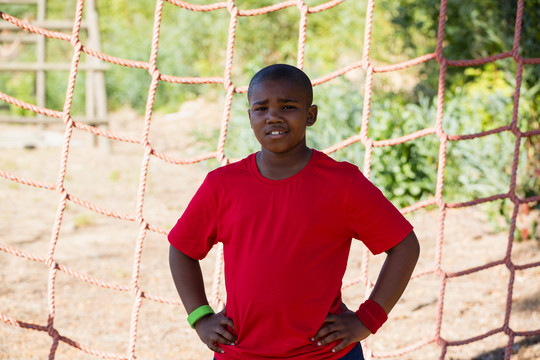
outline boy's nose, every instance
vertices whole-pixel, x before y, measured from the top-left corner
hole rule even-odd
[[[279,112],[275,110],[271,110],[267,112],[267,117],[266,121],[271,123],[276,122],[282,122],[283,120]]]

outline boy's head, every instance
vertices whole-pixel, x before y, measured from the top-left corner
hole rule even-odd
[[[313,98],[313,93],[311,81],[301,70],[293,66],[281,64],[276,64],[264,68],[255,74],[249,85],[248,92],[249,109],[248,111],[251,127],[262,148],[273,153],[288,153],[299,149],[303,151],[306,147],[305,135],[307,127],[312,126],[317,118],[317,106],[312,104]]]
[[[255,74],[249,83],[248,92],[248,100],[251,99],[253,88],[257,85],[265,81],[269,81],[284,80],[296,84],[301,87],[302,91],[305,93],[308,104],[309,107],[312,103],[313,99],[313,92],[311,80],[309,78],[303,71],[293,66],[285,64],[273,64],[262,69]]]

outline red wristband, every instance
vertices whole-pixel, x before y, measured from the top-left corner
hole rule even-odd
[[[375,334],[380,327],[387,321],[388,317],[384,309],[378,304],[374,301],[368,299],[362,304],[359,309],[356,313],[361,322],[369,329],[372,334]]]

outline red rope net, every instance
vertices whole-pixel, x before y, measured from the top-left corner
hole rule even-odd
[[[141,304],[146,300],[162,303],[179,304],[178,300],[149,294],[139,287],[140,262],[143,246],[148,230],[166,235],[167,229],[148,223],[143,215],[149,161],[152,156],[171,164],[186,165],[214,158],[222,164],[231,162],[224,150],[234,93],[245,93],[248,87],[235,85],[231,80],[237,21],[239,17],[260,15],[290,7],[297,7],[300,14],[297,66],[303,69],[307,22],[310,14],[321,12],[339,5],[342,0],[333,0],[311,8],[302,0],[288,0],[263,8],[244,10],[237,7],[234,0],[229,0],[206,5],[197,5],[179,0],[167,0],[172,4],[191,11],[206,12],[227,8],[230,16],[226,58],[223,77],[180,77],[160,73],[156,65],[163,5],[165,0],[156,0],[151,52],[149,61],[135,61],[111,56],[85,46],[79,37],[83,15],[84,0],[77,0],[73,30],[70,35],[34,26],[6,13],[0,12],[2,19],[30,32],[43,36],[70,42],[74,49],[63,110],[58,111],[37,106],[0,92],[0,99],[16,106],[62,120],[65,126],[63,148],[56,184],[21,177],[1,169],[0,176],[8,180],[26,185],[55,191],[58,196],[57,211],[47,254],[40,256],[0,243],[0,250],[8,254],[43,263],[48,267],[48,320],[46,324],[25,323],[0,312],[0,321],[14,326],[46,332],[53,339],[48,358],[54,359],[60,341],[89,354],[109,359],[134,359]],[[413,275],[413,280],[430,274],[438,277],[439,287],[435,328],[432,335],[406,347],[390,352],[376,352],[366,347],[366,357],[394,357],[403,355],[432,343],[439,344],[441,351],[440,359],[444,359],[448,348],[475,342],[499,333],[504,333],[508,338],[504,359],[510,359],[515,338],[540,335],[540,328],[517,332],[510,327],[515,275],[516,271],[539,267],[540,261],[518,265],[512,262],[511,254],[519,205],[540,201],[540,194],[521,199],[516,193],[516,177],[520,144],[527,138],[540,135],[540,130],[523,132],[518,125],[518,110],[523,67],[529,64],[540,64],[540,58],[523,58],[519,52],[523,7],[523,0],[518,1],[512,50],[485,58],[465,60],[449,60],[442,53],[445,25],[447,1],[441,0],[436,51],[404,62],[385,66],[374,66],[370,61],[370,52],[374,4],[374,0],[369,0],[367,10],[363,50],[361,60],[313,80],[314,85],[325,83],[356,69],[363,69],[366,74],[365,92],[361,130],[359,134],[349,137],[323,151],[331,153],[360,141],[365,148],[364,172],[369,178],[373,148],[396,145],[430,135],[439,138],[439,158],[435,196],[402,209],[402,213],[410,213],[428,206],[438,206],[439,215],[435,265],[432,269]],[[138,144],[143,148],[144,152],[140,175],[135,215],[123,214],[99,207],[66,191],[64,187],[67,163],[74,128],[114,140]],[[146,106],[143,131],[140,137],[123,136],[73,120],[71,113],[73,94],[82,52],[115,65],[146,69],[151,76]],[[220,134],[216,150],[190,158],[181,159],[169,156],[154,149],[148,141],[156,90],[160,81],[178,84],[222,84],[226,94]],[[55,261],[55,253],[66,207],[69,201],[103,215],[136,223],[139,228],[131,283],[127,285],[112,283],[80,272]],[[93,285],[124,292],[131,292],[134,298],[131,320],[128,352],[124,354],[102,352],[61,335],[54,326],[57,306],[55,299],[56,279],[59,271]],[[464,67],[494,62],[505,58],[512,58],[517,66],[512,118],[509,125],[476,134],[448,135],[443,128],[446,71],[449,66]],[[440,66],[437,109],[435,127],[427,128],[397,138],[375,141],[368,136],[373,78],[378,73],[395,71],[419,65],[428,61],[436,61]],[[515,138],[511,180],[508,192],[460,203],[448,203],[443,196],[444,176],[448,143],[483,137],[504,132],[512,133]],[[453,273],[446,272],[441,266],[445,223],[447,209],[466,207],[507,198],[513,205],[506,255],[502,259],[480,266]],[[478,336],[457,341],[447,341],[441,335],[441,330],[446,286],[449,280],[491,268],[504,264],[509,272],[504,323],[499,327]],[[345,284],[344,288],[360,282],[369,290],[374,284],[367,277],[368,252],[364,251],[361,277]],[[212,299],[215,305],[223,305],[219,294],[222,254],[217,259]]]

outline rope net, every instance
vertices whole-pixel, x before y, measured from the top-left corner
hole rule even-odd
[[[12,182],[57,192],[58,199],[56,215],[46,255],[38,255],[0,243],[0,249],[5,253],[44,264],[48,267],[47,298],[48,322],[40,324],[24,322],[0,312],[0,320],[9,325],[48,333],[52,342],[48,359],[54,359],[59,343],[62,342],[91,355],[113,359],[135,359],[140,309],[144,301],[180,305],[178,300],[151,294],[141,289],[139,281],[141,268],[140,263],[143,247],[148,231],[166,235],[168,230],[148,222],[143,215],[149,161],[153,157],[174,165],[192,164],[215,158],[223,165],[232,161],[225,155],[225,144],[234,93],[245,93],[248,86],[240,86],[231,80],[237,22],[240,17],[261,15],[295,6],[300,14],[298,37],[297,67],[303,68],[308,18],[312,14],[338,6],[342,0],[334,0],[310,7],[302,0],[290,0],[257,9],[239,9],[233,0],[203,5],[197,5],[179,0],[166,0],[172,5],[195,12],[208,12],[226,8],[230,16],[224,73],[223,77],[180,77],[161,73],[156,65],[164,0],[156,0],[151,50],[149,61],[136,61],[115,57],[92,49],[81,42],[80,33],[83,16],[84,0],[78,0],[71,34],[52,31],[32,25],[6,13],[0,12],[0,17],[22,29],[49,38],[62,40],[71,44],[73,52],[64,105],[61,111],[40,107],[0,92],[0,100],[40,114],[61,119],[65,127],[63,144],[57,180],[54,184],[23,177],[1,169],[0,176]],[[540,64],[540,58],[523,58],[519,52],[523,7],[523,0],[518,1],[513,46],[511,50],[484,58],[464,60],[449,60],[442,54],[447,0],[441,0],[436,51],[407,61],[383,66],[374,66],[370,60],[370,53],[374,5],[374,0],[370,0],[367,4],[365,33],[361,60],[350,64],[312,81],[315,86],[332,80],[356,69],[364,70],[366,78],[361,132],[323,150],[328,154],[359,142],[366,148],[363,171],[368,178],[370,174],[373,148],[391,146],[428,136],[436,136],[439,141],[439,157],[435,196],[402,209],[404,215],[432,205],[438,208],[438,229],[434,267],[429,270],[413,274],[412,283],[417,279],[430,275],[437,277],[439,291],[437,301],[435,327],[431,335],[405,347],[387,352],[378,352],[365,345],[365,353],[368,358],[393,357],[402,356],[432,343],[440,346],[440,358],[445,359],[448,348],[479,341],[496,334],[506,334],[507,340],[504,359],[510,359],[516,337],[529,337],[540,335],[540,328],[517,331],[510,326],[516,271],[540,267],[540,261],[516,265],[511,257],[519,205],[540,201],[540,194],[521,199],[516,193],[516,178],[520,145],[528,138],[540,135],[540,129],[523,132],[518,124],[518,110],[523,69],[525,65]],[[134,214],[125,214],[102,208],[67,191],[65,187],[66,170],[74,128],[116,141],[137,144],[144,150]],[[142,135],[138,137],[123,136],[73,120],[71,113],[73,95],[82,52],[112,64],[147,70],[151,77],[146,106]],[[149,141],[150,127],[157,87],[160,82],[179,84],[221,84],[226,94],[219,138],[215,150],[189,158],[172,157],[153,148]],[[105,216],[136,223],[139,227],[131,283],[120,284],[93,277],[57,262],[55,255],[66,207],[70,202]],[[480,133],[451,135],[443,129],[446,70],[450,67],[465,67],[490,63],[507,58],[513,60],[517,66],[512,119],[508,125]],[[128,348],[126,353],[108,353],[90,347],[60,334],[55,326],[57,275],[58,271],[95,286],[132,293],[133,301]],[[416,66],[429,61],[439,63],[438,100],[435,125],[397,138],[374,140],[368,136],[373,78],[378,73],[391,72]],[[502,133],[512,133],[515,141],[510,185],[507,192],[458,203],[447,202],[443,196],[444,176],[448,143],[480,138]],[[451,273],[444,270],[441,265],[447,209],[468,207],[504,199],[511,201],[513,208],[508,234],[506,253],[503,258],[480,266]],[[506,308],[503,324],[480,335],[456,341],[446,340],[441,334],[441,328],[447,283],[453,279],[467,276],[497,266],[506,266],[509,276],[506,291]],[[220,294],[222,251],[218,255],[211,301],[216,306],[223,306]],[[361,276],[344,284],[345,288],[359,283],[369,290],[374,286],[367,276],[369,256],[364,249]]]

